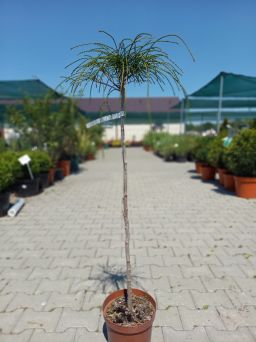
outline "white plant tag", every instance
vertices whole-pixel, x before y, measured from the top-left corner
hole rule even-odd
[[[31,160],[29,156],[28,155],[24,155],[18,159],[21,165],[27,165]]]

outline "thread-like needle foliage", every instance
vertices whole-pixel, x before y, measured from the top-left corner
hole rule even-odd
[[[65,77],[64,82],[70,86],[72,94],[79,90],[83,90],[89,86],[91,95],[93,87],[97,88],[107,96],[116,91],[121,93],[127,84],[141,84],[145,83],[158,85],[163,91],[166,84],[170,85],[174,92],[174,83],[179,90],[185,91],[180,79],[183,73],[182,69],[171,59],[168,53],[164,51],[163,47],[167,45],[184,45],[193,58],[192,54],[183,39],[177,35],[166,35],[156,39],[151,34],[145,33],[140,33],[132,39],[126,38],[117,43],[114,37],[105,31],[99,31],[110,37],[110,44],[99,42],[78,45],[71,49],[79,49],[78,58],[66,67],[74,67],[69,77]]]

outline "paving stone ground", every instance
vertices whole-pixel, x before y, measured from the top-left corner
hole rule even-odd
[[[134,279],[133,286],[147,290],[157,299],[158,309],[153,332],[152,342],[256,342],[256,201],[240,199],[225,192],[214,183],[202,183],[193,171],[193,163],[166,163],[140,148],[128,149],[130,227],[132,234],[131,250]],[[17,218],[0,218],[0,342],[104,342],[103,321],[100,307],[106,295],[118,286],[123,288],[124,260],[124,251],[121,209],[122,171],[120,148],[105,151],[105,159],[99,153],[98,160],[85,163],[79,175],[69,177],[36,197],[28,199],[25,207]]]

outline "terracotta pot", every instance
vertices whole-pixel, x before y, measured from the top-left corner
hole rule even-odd
[[[54,183],[55,173],[56,169],[54,168],[50,168],[48,174],[48,181],[49,185],[53,185]]]
[[[70,175],[71,169],[71,164],[70,160],[62,160],[58,162],[58,167],[62,169],[63,171],[63,173],[64,177],[65,177],[69,175]]]
[[[150,151],[151,150],[149,146],[145,145],[143,147],[145,151]]]
[[[223,176],[224,186],[227,190],[234,191],[235,189],[235,185],[234,176],[232,174],[228,173],[224,173]]]
[[[156,303],[154,299],[150,295],[145,292],[138,289],[132,289],[133,293],[138,296],[144,297],[149,300],[152,304],[155,310],[153,315],[150,321],[148,321],[143,324],[135,326],[129,327],[124,327],[114,323],[110,321],[106,318],[106,313],[109,306],[115,299],[121,296],[125,296],[126,290],[122,290],[116,291],[109,295],[105,300],[103,304],[103,314],[105,319],[108,335],[108,342],[151,342],[152,325],[155,317],[156,307]]]
[[[214,180],[215,178],[216,169],[213,167],[207,165],[203,165],[202,167],[201,165],[201,173],[202,179],[203,181],[207,181]]]
[[[235,180],[235,184],[236,192],[237,196],[244,198],[250,199],[251,198],[256,198],[256,177],[239,177],[235,176],[234,178]]]
[[[201,167],[203,166],[203,163],[198,161],[196,161],[195,164],[196,173],[200,174],[202,171]]]
[[[219,168],[217,169],[219,176],[219,181],[221,185],[224,185],[224,177],[223,177],[225,173],[228,173],[228,170],[223,168]]]
[[[88,154],[87,158],[85,159],[90,160],[95,160],[95,156],[92,154]]]

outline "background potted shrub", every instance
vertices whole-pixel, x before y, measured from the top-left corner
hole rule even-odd
[[[85,50],[79,53],[79,59],[70,64],[75,66],[70,76],[64,80],[70,85],[73,92],[82,86],[83,88],[90,84],[91,88],[95,85],[101,90],[106,91],[108,95],[116,90],[120,95],[120,109],[125,112],[125,108],[126,88],[128,84],[133,83],[141,84],[146,82],[157,84],[162,88],[166,82],[170,84],[173,80],[179,88],[183,89],[180,80],[181,71],[177,65],[171,60],[166,52],[161,48],[161,44],[172,44],[174,39],[184,43],[183,40],[175,35],[170,35],[155,39],[149,34],[140,33],[133,39],[125,38],[119,44],[115,41],[114,37],[103,31],[111,40],[113,44],[107,45],[104,43],[94,43],[89,46],[85,43]],[[109,342],[114,341],[121,341],[124,335],[127,341],[150,341],[151,335],[151,329],[155,313],[156,305],[152,297],[141,291],[132,290],[131,283],[131,274],[130,251],[129,245],[130,237],[128,214],[127,173],[127,167],[125,143],[125,131],[124,129],[125,117],[121,117],[121,134],[123,169],[123,213],[125,232],[125,245],[127,280],[127,290],[121,290],[111,294],[105,301],[103,307],[103,311],[108,331]]]
[[[214,180],[216,171],[215,167],[211,166],[209,160],[209,153],[211,144],[214,138],[210,137],[204,137],[200,142],[200,147],[198,147],[197,151],[195,156],[197,161],[201,163],[200,168],[202,179],[204,181]]]
[[[243,129],[238,135],[234,137],[232,142],[227,153],[227,161],[229,170],[234,174],[235,178],[236,193],[239,197],[248,198],[256,198],[256,129]]]
[[[8,156],[4,153],[0,154],[0,216],[5,216],[9,208],[10,202],[10,193],[9,189],[12,184],[13,184],[14,180],[14,176],[12,167],[12,163],[6,158]]]
[[[225,148],[223,142],[223,135],[221,135],[215,138],[214,138],[209,147],[208,158],[210,165],[216,168],[218,172],[219,176],[219,180],[220,184],[224,185],[224,173],[225,173],[229,172],[225,166],[224,156]]]

